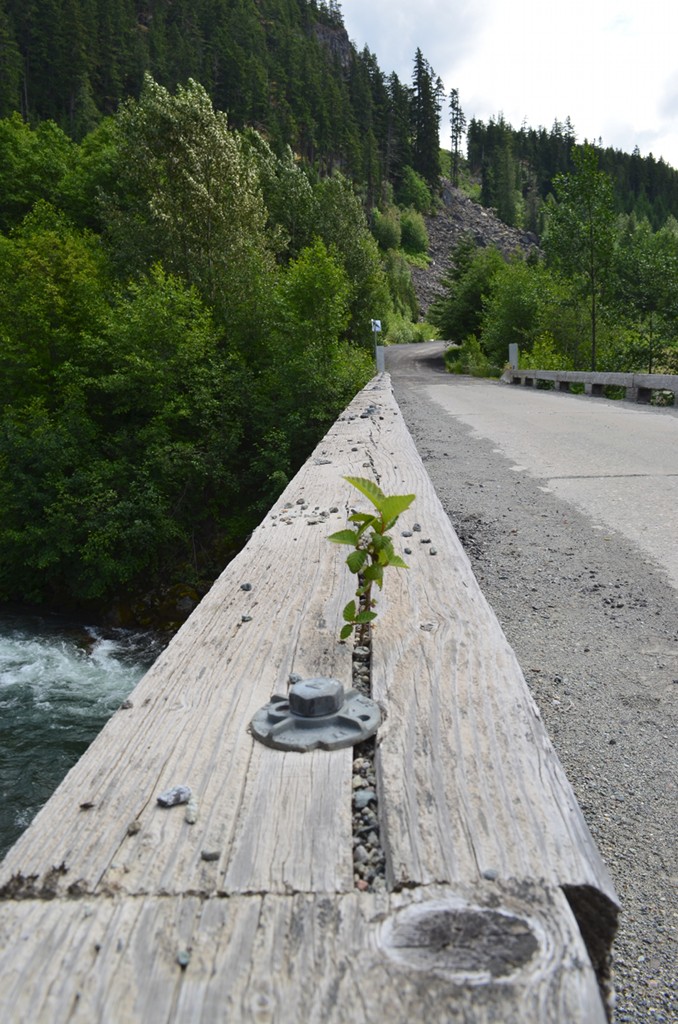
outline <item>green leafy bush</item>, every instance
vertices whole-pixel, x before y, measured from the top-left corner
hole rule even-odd
[[[423,215],[413,208],[409,208],[402,211],[401,216],[401,225],[402,245],[406,252],[417,253],[424,253],[428,251],[429,239]]]
[[[571,361],[568,357],[558,350],[555,338],[549,332],[543,332],[534,342],[531,349],[527,351],[520,351],[519,360],[520,368],[525,369],[560,370],[569,370],[573,368]]]
[[[373,210],[371,230],[381,250],[387,251],[400,248],[401,242],[401,220],[399,210],[392,206],[383,211],[377,209]]]
[[[401,252],[390,250],[384,257],[384,269],[396,313],[406,318],[416,318],[418,314],[418,302],[412,279],[410,265]]]
[[[404,207],[411,207],[424,215],[433,212],[434,203],[431,191],[424,178],[420,175],[409,165],[404,168],[402,179],[396,191],[396,197],[399,204]]]
[[[447,349],[444,357],[446,366],[449,372],[456,374],[463,374],[478,377],[488,377],[497,378],[501,376],[502,369],[490,362],[481,345],[475,335],[469,335],[460,347]]]

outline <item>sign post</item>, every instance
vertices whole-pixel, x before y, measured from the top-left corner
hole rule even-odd
[[[372,319],[371,324],[374,341],[374,351],[377,373],[383,373],[385,368],[384,351],[384,346],[377,346],[377,335],[382,331],[381,321],[377,319]]]

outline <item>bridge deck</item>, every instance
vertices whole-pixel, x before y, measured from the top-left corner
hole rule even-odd
[[[2,1020],[138,1022],[291,1021],[556,1021],[593,1023],[607,1019],[589,954],[601,977],[614,931],[617,899],[509,645],[483,596],[401,418],[385,374],[358,395],[179,633],[73,770],[0,866],[0,940],[3,950]],[[384,891],[357,892],[352,869],[352,750],[283,753],[254,742],[247,725],[273,692],[285,693],[289,674],[332,675],[351,684],[351,647],[337,642],[342,609],[354,589],[341,549],[325,540],[361,499],[341,478],[346,474],[373,477],[386,492],[418,495],[402,527],[420,523],[421,532],[397,541],[412,548],[409,571],[388,570],[373,642],[372,692],[386,714],[377,742],[379,822],[388,865]],[[197,821],[186,822],[185,807],[161,808],[156,794],[176,784],[190,784],[197,801]]]

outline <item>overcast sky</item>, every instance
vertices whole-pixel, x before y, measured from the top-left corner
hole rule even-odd
[[[461,106],[469,121],[473,117],[485,121],[501,112],[512,126],[547,127],[570,116],[578,142],[602,140],[604,145],[631,153],[637,144],[642,155],[652,153],[678,169],[678,0],[570,0],[566,5],[549,0],[339,0],[348,34],[360,51],[367,44],[385,74],[395,71],[402,82],[411,82],[414,55],[418,46],[445,86],[446,93],[457,87]],[[441,145],[450,148],[446,117],[441,124]]]

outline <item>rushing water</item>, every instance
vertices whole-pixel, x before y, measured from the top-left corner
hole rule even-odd
[[[66,621],[0,614],[0,858],[6,853],[109,718],[145,672],[162,648],[158,639],[150,635],[120,630],[103,630]]]

